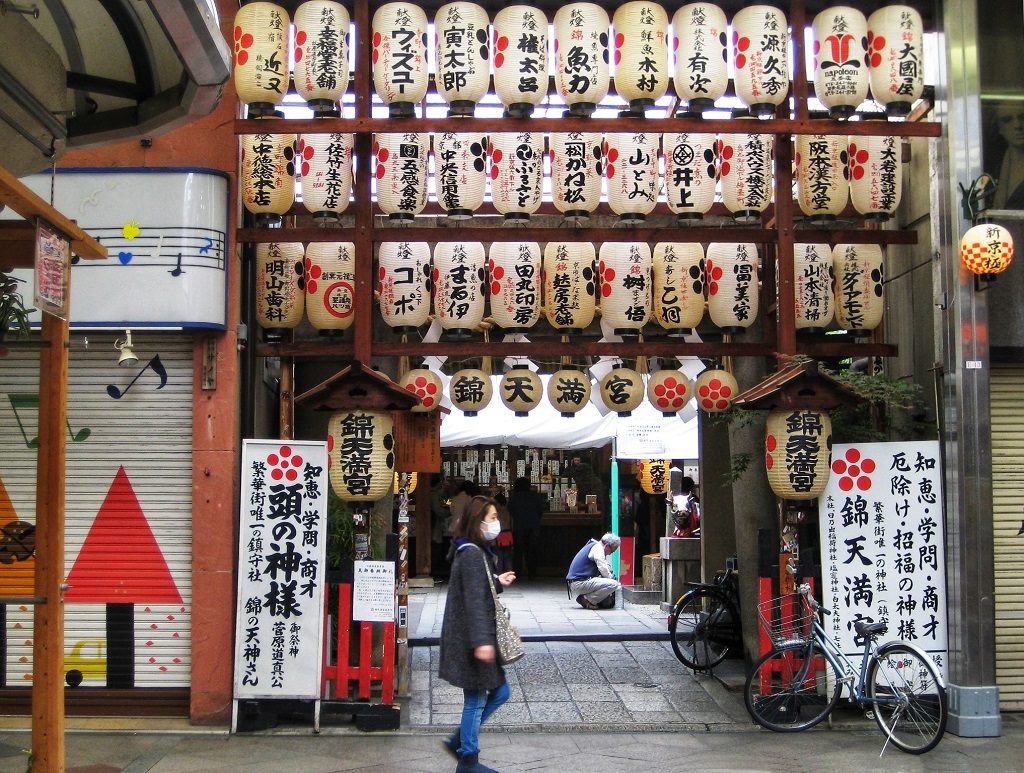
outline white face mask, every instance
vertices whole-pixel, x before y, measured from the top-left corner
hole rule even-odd
[[[483,536],[488,541],[494,541],[501,532],[501,525],[500,521],[484,521],[482,524]]]

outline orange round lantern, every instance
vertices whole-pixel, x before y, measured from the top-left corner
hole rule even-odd
[[[671,465],[671,460],[661,459],[657,460],[639,460],[638,465],[638,478],[643,492],[654,495],[665,494],[668,489]]]
[[[985,276],[999,274],[1006,270],[1012,262],[1014,250],[1014,244],[1012,236],[1008,230],[999,224],[985,223],[974,226],[965,233],[960,242],[960,257],[964,267],[975,274]]]

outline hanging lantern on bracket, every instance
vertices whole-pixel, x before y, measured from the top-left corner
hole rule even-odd
[[[620,366],[612,369],[601,380],[599,388],[603,404],[610,410],[616,412],[619,416],[628,417],[642,403],[645,392],[642,375],[636,369]]]
[[[277,343],[283,339],[283,331],[293,329],[301,322],[305,305],[304,248],[301,242],[274,242],[256,244],[256,320],[263,330],[266,342]]]
[[[536,8],[523,5],[504,6],[495,16],[493,23],[493,47],[494,87],[496,95],[504,106],[509,117],[516,118],[527,118],[532,114],[534,107],[545,100],[548,90],[548,21],[544,13]]]
[[[288,54],[290,31],[290,19],[286,9],[271,2],[250,2],[237,9],[234,20],[234,42],[233,81],[238,99],[246,105],[249,119],[274,115],[275,107],[283,101],[289,87]]]
[[[638,461],[638,477],[641,488],[644,492],[654,495],[664,495],[668,490],[669,479],[671,466],[671,460],[665,459],[648,459]]]
[[[330,0],[308,0],[297,7],[295,14],[294,81],[296,90],[312,110],[315,118],[340,116],[339,100],[347,88],[349,80],[348,39],[350,20],[348,12],[341,4]]]
[[[489,18],[485,9],[479,4],[461,1],[441,5],[434,18],[436,61],[436,81],[438,94],[449,104],[448,117],[473,115],[476,103],[486,94],[490,83],[490,57],[488,31]]]
[[[650,375],[648,379],[647,390],[648,401],[666,417],[674,416],[687,404],[694,394],[692,381],[679,369],[661,369]]]
[[[515,416],[524,417],[539,404],[544,395],[543,385],[539,376],[525,364],[518,364],[511,367],[504,375],[499,386],[499,395],[504,405],[513,411]]]
[[[468,417],[474,417],[489,404],[493,394],[493,388],[489,374],[482,369],[466,368],[458,371],[453,375],[449,383],[449,396],[451,403]]]
[[[769,483],[775,495],[785,500],[804,501],[816,499],[824,490],[830,476],[832,441],[832,433],[830,417],[826,411],[809,409],[784,409],[770,411],[766,426],[765,461]]]
[[[739,392],[738,384],[734,376],[728,371],[721,369],[709,369],[702,372],[697,378],[694,389],[698,406],[707,413],[717,413],[728,409]]]
[[[443,393],[443,383],[440,377],[433,371],[428,368],[416,368],[408,371],[400,378],[399,385],[420,398],[421,402],[410,409],[411,412],[426,413],[435,411],[440,404]]]
[[[389,108],[389,118],[414,117],[414,105],[423,100],[427,93],[429,73],[427,63],[427,16],[421,7],[407,2],[392,2],[377,9],[372,18],[372,76],[375,92]]]
[[[392,491],[395,463],[393,421],[391,414],[384,411],[352,410],[336,412],[329,419],[327,440],[329,479],[331,487],[339,498],[348,502],[374,502]]]
[[[960,259],[965,268],[974,274],[986,280],[991,281],[1010,266],[1014,252],[1014,243],[1011,233],[1003,226],[993,223],[984,223],[973,226],[965,233],[960,242]]]
[[[549,377],[547,388],[547,397],[550,405],[560,412],[561,417],[573,417],[589,403],[591,392],[591,383],[586,373],[578,369],[568,367],[564,366]]]

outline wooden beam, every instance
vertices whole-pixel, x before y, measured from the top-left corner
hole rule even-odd
[[[33,269],[35,256],[35,226],[23,220],[11,220],[9,221],[0,221],[0,269]]]

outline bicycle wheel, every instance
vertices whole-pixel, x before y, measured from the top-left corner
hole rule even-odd
[[[744,692],[745,703],[748,711],[756,722],[767,729],[778,732],[794,732],[811,728],[827,717],[837,703],[843,686],[830,663],[817,655],[819,662],[816,670],[814,647],[799,643],[791,643],[770,651],[757,662],[746,681]],[[826,675],[831,672],[833,683],[830,689]]]
[[[670,641],[675,655],[686,667],[696,670],[710,670],[724,660],[732,643],[737,639],[739,620],[738,613],[722,593],[715,588],[697,587],[684,594],[675,607],[669,625]]]
[[[943,736],[948,718],[947,697],[936,668],[930,658],[911,646],[898,643],[882,646],[870,664],[867,675],[867,695],[871,699],[877,724],[899,749],[912,754],[922,754],[933,748]]]

